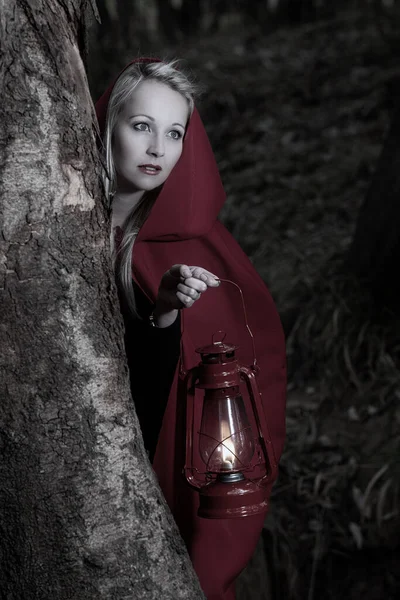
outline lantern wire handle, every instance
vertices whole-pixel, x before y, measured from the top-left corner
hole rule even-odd
[[[253,355],[253,361],[252,368],[257,374],[260,370],[257,362],[256,354],[254,337],[249,325],[248,320],[247,313],[243,293],[239,285],[232,281],[227,279],[216,277],[216,279],[222,283],[228,283],[236,287],[239,291],[241,298],[245,324],[247,330],[251,339]],[[181,340],[180,342],[181,352],[180,369],[179,369],[181,377],[184,377],[186,373],[184,366],[184,354],[183,341],[184,319],[184,311],[181,311]],[[214,335],[217,334],[213,334],[213,342],[214,340]]]
[[[228,283],[236,287],[239,291],[241,298],[242,305],[244,317],[245,325],[250,337],[251,337],[253,356],[253,363],[252,367],[254,371],[259,372],[259,367],[257,362],[254,337],[249,325],[248,320],[247,313],[243,293],[239,285],[232,281],[227,279],[217,278],[220,282],[224,283]]]

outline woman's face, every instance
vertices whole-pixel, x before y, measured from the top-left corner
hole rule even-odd
[[[165,182],[181,155],[186,124],[189,116],[188,102],[183,96],[166,85],[153,80],[146,80],[139,84],[118,117],[113,136],[113,156],[117,177],[117,191],[127,193],[141,191],[149,191],[159,186]]]

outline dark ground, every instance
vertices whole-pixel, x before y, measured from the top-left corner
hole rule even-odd
[[[400,587],[399,514],[399,346],[398,337],[388,343],[390,323],[375,324],[362,315],[368,300],[347,284],[341,267],[354,232],[358,211],[370,182],[400,89],[399,53],[384,40],[371,15],[350,13],[331,20],[265,34],[230,23],[220,34],[183,43],[179,48],[152,47],[153,55],[183,57],[205,89],[198,105],[214,148],[228,198],[222,217],[265,280],[274,296],[287,333],[290,374],[288,406],[288,441],[265,532],[274,574],[274,598],[374,600],[399,598]]]

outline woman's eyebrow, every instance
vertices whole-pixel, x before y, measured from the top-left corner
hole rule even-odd
[[[154,118],[148,115],[144,114],[135,114],[130,116],[129,119],[137,117],[143,117],[147,118],[152,121],[154,122],[155,120]]]
[[[155,122],[155,119],[152,117],[148,115],[144,114],[136,114],[129,116],[129,119],[140,117],[144,117],[148,119],[153,122]],[[185,126],[178,122],[174,123],[172,123],[172,126],[178,126],[182,128],[183,129],[185,129]]]

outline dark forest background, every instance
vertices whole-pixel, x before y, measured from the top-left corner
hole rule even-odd
[[[400,596],[399,448],[400,400],[399,356],[400,162],[400,2],[396,0],[213,0],[97,0],[100,21],[91,27],[87,66],[93,98],[97,98],[124,65],[139,54],[181,59],[204,89],[197,103],[210,138],[228,196],[221,217],[252,260],[273,293],[287,336],[289,375],[287,443],[263,538],[264,563],[272,575],[273,598],[391,600]]]

